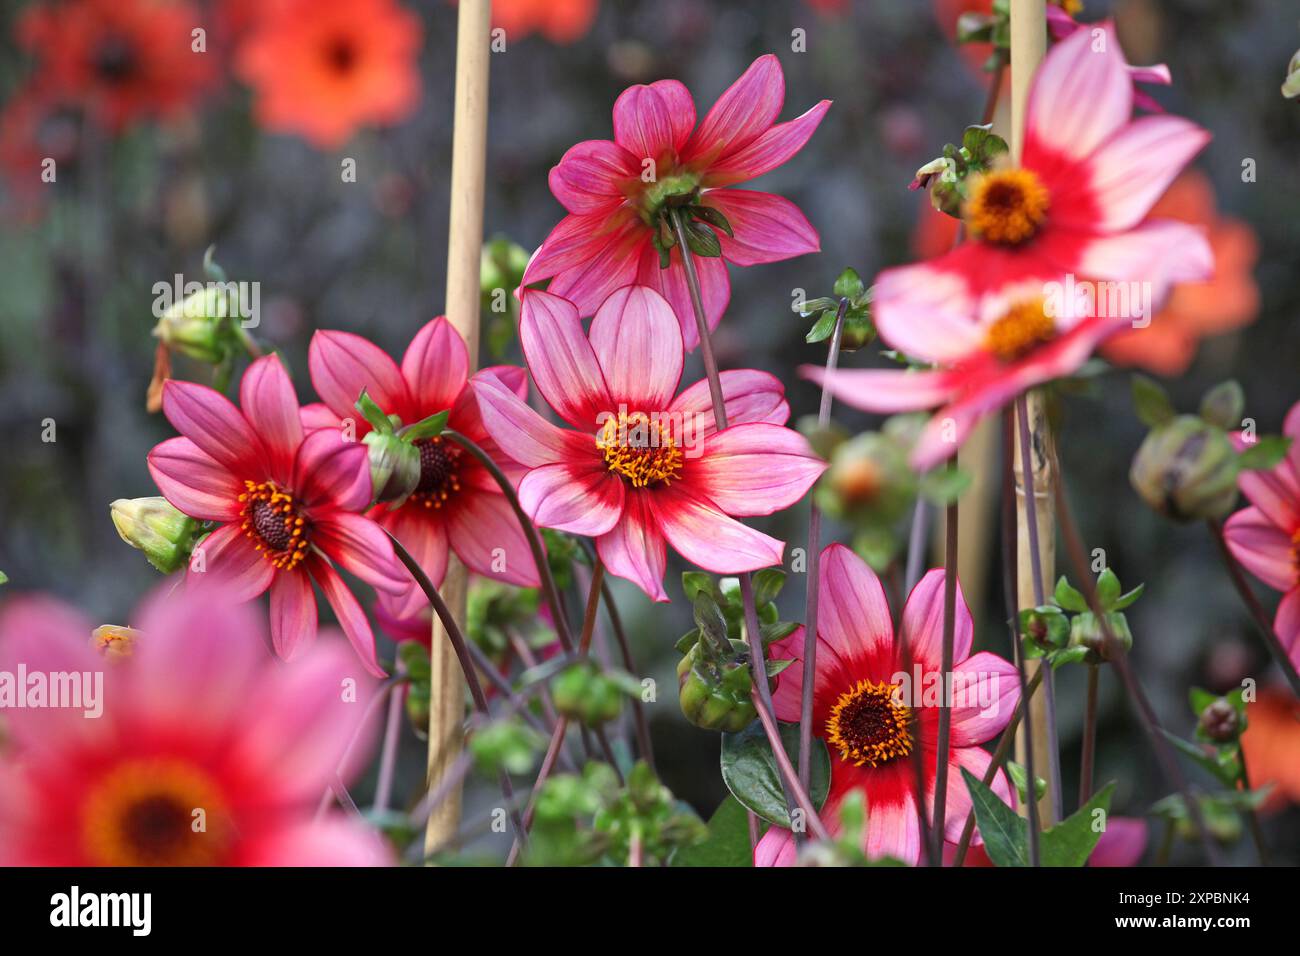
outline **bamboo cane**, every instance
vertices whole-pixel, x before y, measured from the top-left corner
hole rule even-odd
[[[472,369],[477,360],[479,342],[480,262],[482,244],[490,45],[490,0],[460,0],[458,13],[453,145],[450,187],[450,210],[445,310],[448,320],[466,340]],[[431,661],[431,697],[427,772],[430,787],[436,787],[454,766],[462,750],[465,711],[464,678],[445,630],[436,618],[432,626]],[[461,795],[458,783],[427,819],[425,846],[429,851],[451,839],[459,827],[461,812]],[[441,590],[455,620],[464,623],[467,576],[464,566],[452,555]]]
[[[1053,492],[1057,458],[1042,395],[1032,391],[1026,398],[1030,439],[1030,474],[1026,477],[1020,431],[1016,429],[1014,467],[1017,502],[1017,594],[1019,607],[1031,607],[1039,602],[1035,590],[1035,562],[1043,582],[1052,581],[1055,564],[1055,536]],[[1019,162],[1023,145],[1027,102],[1034,72],[1046,53],[1045,0],[1012,0],[1010,10],[1011,151],[1014,161]],[[1047,686],[1030,702],[1032,722],[1036,726],[1034,764],[1045,775],[1052,762]],[[1045,826],[1056,821],[1050,796],[1040,802],[1040,818]],[[1026,487],[1033,487],[1035,528],[1032,534],[1029,524],[1030,507],[1026,497]],[[1040,664],[1039,660],[1027,661],[1028,675],[1032,678]],[[1024,740],[1017,738],[1017,758],[1024,763]],[[1038,547],[1031,551],[1031,539]]]

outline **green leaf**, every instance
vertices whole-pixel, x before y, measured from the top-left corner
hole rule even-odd
[[[788,621],[778,621],[768,624],[760,624],[760,637],[764,647],[774,642],[784,639],[794,632],[800,626],[798,622]]]
[[[722,231],[730,237],[734,239],[734,232],[727,219],[720,209],[710,206],[698,205],[693,208],[694,217]]]
[[[837,312],[829,309],[822,313],[806,335],[805,341],[811,345],[829,339],[833,333],[837,317]]]
[[[921,495],[936,505],[945,506],[954,502],[965,492],[972,482],[971,474],[959,468],[939,467],[928,472],[920,479],[919,490]]]
[[[754,595],[755,605],[760,608],[776,599],[785,584],[786,578],[786,573],[778,568],[765,568],[756,572],[752,576],[752,584]]]
[[[1144,592],[1145,584],[1139,584],[1138,586],[1120,596],[1114,603],[1113,608],[1116,611],[1121,611],[1132,605]]]
[[[687,601],[693,604],[697,593],[702,592],[712,595],[717,600],[721,600],[721,594],[713,577],[707,573],[695,571],[687,571],[682,573],[682,590]]]
[[[676,867],[751,867],[753,858],[749,840],[748,815],[745,807],[733,796],[728,795],[714,812],[707,825],[708,834],[704,842],[678,849],[670,859],[669,865]]]
[[[1062,609],[1076,613],[1081,613],[1090,610],[1087,601],[1083,594],[1069,584],[1065,576],[1061,576],[1057,583],[1054,594],[1054,600]]]
[[[974,125],[967,127],[963,134],[962,146],[970,156],[974,164],[981,168],[986,168],[995,157],[1008,152],[1009,148],[1005,140],[992,132],[991,125]]]
[[[401,436],[406,440],[412,442],[423,439],[428,439],[440,436],[445,428],[449,415],[449,410],[443,410],[402,429]]]
[[[1291,444],[1291,438],[1280,436],[1262,436],[1243,450],[1237,457],[1238,468],[1245,470],[1266,470],[1276,467],[1285,457]]]
[[[7,576],[4,572],[0,571],[0,585],[6,584],[9,580]]]
[[[364,388],[354,406],[368,423],[378,432],[382,434],[391,434],[394,429],[391,421],[387,415],[369,395]]]
[[[1153,379],[1142,375],[1132,375],[1132,393],[1134,405],[1139,419],[1149,427],[1153,428],[1172,420],[1176,413],[1165,389]]]
[[[721,256],[721,248],[720,241],[714,231],[706,226],[693,222],[687,222],[684,230],[688,246],[695,255],[708,258],[716,258]]]
[[[792,825],[785,803],[779,770],[760,722],[756,721],[739,733],[722,734],[721,759],[722,777],[732,794],[746,807],[770,822],[787,829]],[[811,770],[809,793],[816,807],[820,808],[829,790],[830,774],[830,758],[824,743],[815,736],[812,741]],[[778,723],[781,738],[792,765],[798,766],[799,728],[797,724]]]
[[[1097,599],[1102,609],[1108,611],[1113,610],[1114,602],[1118,599],[1121,592],[1121,585],[1118,578],[1108,566],[1101,572],[1096,583]]]
[[[1095,811],[1100,810],[1108,814],[1110,802],[1115,786],[1113,780],[1095,794],[1088,802],[1069,817],[1058,824],[1043,831],[1040,838],[1040,853],[1042,866],[1069,867],[1083,867],[1094,849],[1102,833],[1094,827]]]
[[[857,272],[851,268],[845,268],[835,281],[833,288],[833,292],[836,297],[854,300],[865,293],[865,286]]]
[[[1065,648],[1051,655],[1051,664],[1054,671],[1067,664],[1084,662],[1090,653],[1089,648],[1082,646],[1074,646]]]
[[[1162,729],[1164,735],[1177,751],[1197,765],[1204,769],[1225,785],[1234,787],[1240,775],[1240,765],[1236,755],[1236,747],[1219,750],[1209,750],[1204,746],[1185,740],[1167,731]]]
[[[1021,802],[1026,802],[1028,798],[1027,793],[1028,773],[1025,767],[1015,761],[1008,761],[1006,768],[1015,786]],[[1046,792],[1047,786],[1045,778],[1035,775],[1035,799],[1041,799]]]
[[[1207,690],[1197,687],[1193,687],[1189,689],[1189,700],[1193,713],[1198,716],[1210,705],[1220,698],[1219,696]]]
[[[675,650],[682,654],[688,653],[700,639],[700,632],[698,628],[695,628],[683,635],[674,645]]]
[[[728,647],[728,635],[726,621],[717,603],[709,593],[697,592],[694,603],[694,618],[702,637],[709,642],[701,646],[701,651],[711,647],[715,652]]]
[[[978,778],[962,767],[962,775],[971,796],[977,823],[989,858],[997,867],[1023,867],[1029,865],[1027,821],[1021,817]]]
[[[788,659],[776,660],[768,659],[766,662],[766,671],[769,678],[775,677],[796,662],[794,659]]]

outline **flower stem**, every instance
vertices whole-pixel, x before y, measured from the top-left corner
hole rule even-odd
[[[1300,676],[1277,636],[1272,623],[1251,588],[1243,573],[1239,563],[1228,547],[1221,523],[1216,519],[1207,519],[1207,524],[1217,544],[1224,564],[1235,587],[1271,654],[1277,663],[1295,695],[1300,697]]]
[[[429,600],[450,641],[469,688],[476,711],[485,718],[490,715],[486,697],[466,639],[450,609],[421,567],[394,535],[388,533],[395,553]],[[500,787],[507,806],[513,807],[514,800],[513,785],[507,773],[503,770],[500,775]],[[511,817],[518,839],[524,839],[527,834],[517,811],[512,809]]]
[[[934,845],[931,858],[931,866],[942,866],[946,818],[946,798],[948,782],[951,733],[951,691],[954,650],[957,577],[958,535],[958,505],[955,500],[947,505],[945,519],[945,575],[941,664],[941,696],[937,732],[937,755],[933,820]],[[948,466],[955,471],[956,465],[955,457]]]
[[[538,530],[524,511],[514,487],[501,469],[482,448],[466,436],[451,429],[445,429],[441,435],[458,444],[476,458],[488,471],[501,489],[522,527],[536,566],[544,595],[551,610],[558,636],[564,649],[570,653],[574,650],[572,638],[564,611]]]
[[[400,686],[393,686],[390,693],[373,806],[376,812],[383,813],[389,808],[393,782],[395,776],[397,751],[400,738],[403,699]]]
[[[810,784],[811,762],[810,758],[813,720],[818,621],[819,581],[821,542],[821,512],[814,494],[810,499],[807,556],[805,631],[803,653],[798,766],[798,777],[801,788],[807,790]],[[833,398],[828,386],[829,379],[837,367],[842,337],[843,320],[848,304],[848,298],[841,298],[828,350],[826,365],[827,380],[823,384],[818,416],[818,428],[823,431],[829,426]]]
[[[774,756],[783,781],[793,792],[795,800],[800,807],[804,808],[808,827],[819,840],[829,839],[829,835],[813,806],[813,802],[806,788],[802,786],[785,750],[780,740],[779,731],[771,712],[760,698],[757,685],[750,693],[760,721],[770,741],[774,736],[777,742],[773,747]]]
[[[1098,697],[1100,668],[1100,664],[1088,664],[1088,670],[1083,732],[1078,805],[1082,808],[1092,796],[1098,711]]]

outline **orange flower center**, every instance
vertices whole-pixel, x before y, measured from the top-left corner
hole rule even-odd
[[[852,762],[856,766],[867,765],[873,767],[912,753],[913,743],[908,727],[912,719],[912,710],[894,699],[899,685],[861,680],[851,689],[841,694],[826,723],[827,743],[839,749],[841,759]]]
[[[973,235],[985,242],[1014,246],[1025,242],[1034,236],[1045,219],[1051,197],[1034,172],[1026,169],[1011,169],[991,172],[981,176],[974,182],[964,208],[964,217]]]
[[[1004,315],[992,324],[986,333],[985,348],[1007,363],[1020,358],[1036,347],[1051,340],[1056,334],[1055,324],[1052,318],[1046,314],[1042,300],[1036,300],[1015,305]]]
[[[141,759],[115,767],[86,796],[82,833],[86,854],[100,866],[206,866],[220,863],[232,834],[218,789],[206,774],[185,762]]]
[[[307,556],[309,524],[299,512],[292,494],[277,487],[275,483],[270,481],[258,483],[246,480],[246,492],[240,495],[238,500],[244,504],[242,526],[245,533],[279,570],[293,570]]]
[[[423,439],[415,441],[420,457],[420,479],[415,490],[408,500],[426,508],[440,509],[453,495],[462,489],[459,477],[464,450],[454,443],[446,442],[439,436],[429,439]]]
[[[660,482],[667,484],[681,477],[683,454],[673,441],[667,424],[640,411],[608,417],[596,439],[597,447],[602,450],[608,470],[624,477],[636,488],[643,488]]]

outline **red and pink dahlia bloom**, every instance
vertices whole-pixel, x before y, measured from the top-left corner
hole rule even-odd
[[[873,311],[882,341],[910,357],[941,368],[924,371],[841,371],[828,378],[828,388],[847,404],[870,411],[891,412],[941,407],[913,452],[913,465],[923,469],[953,454],[975,422],[1029,388],[1079,369],[1103,339],[1145,318],[1173,283],[1205,279],[1213,272],[1213,256],[1204,232],[1186,223],[1146,218],[1148,211],[1187,162],[1208,142],[1209,134],[1185,119],[1164,115],[1132,120],[1133,90],[1112,24],[1100,27],[1103,43],[1095,43],[1091,31],[1079,31],[1056,45],[1042,63],[1031,89],[1021,167],[990,171],[973,184],[963,210],[968,240],[937,260],[883,271],[876,281]],[[808,368],[803,373],[817,382],[827,379],[822,369]]]
[[[1256,577],[1270,587],[1283,593],[1274,622],[1274,630],[1294,665],[1300,668],[1300,402],[1291,408],[1284,422],[1284,433],[1293,440],[1285,459],[1268,471],[1244,470],[1238,475],[1238,487],[1251,505],[1232,515],[1224,525],[1224,536],[1234,557]]]
[[[265,621],[248,605],[218,591],[164,593],[164,588],[148,599],[131,622],[138,631],[130,656],[109,660],[91,647],[91,623],[51,598],[23,597],[11,600],[0,613],[0,665],[13,672],[21,664],[28,674],[78,674],[84,688],[98,686],[97,718],[81,706],[4,710],[7,758],[0,766],[0,864],[27,866],[234,866],[377,865],[391,862],[391,854],[373,830],[340,815],[314,819],[323,794],[339,776],[352,777],[372,735],[362,732],[373,685],[341,642],[321,643],[292,668],[280,666],[265,654]]]
[[[250,601],[270,589],[271,632],[274,651],[287,661],[315,639],[318,613],[311,581],[320,586],[352,645],[370,672],[384,676],[376,658],[374,635],[364,612],[333,564],[383,592],[402,594],[410,588],[410,577],[397,560],[389,538],[375,522],[361,514],[372,504],[371,480],[366,446],[333,430],[305,431],[293,386],[277,356],[257,359],[244,373],[240,386],[241,409],[207,386],[173,380],[166,383],[163,394],[163,413],[182,436],[159,443],[147,457],[150,472],[163,495],[184,514],[219,525],[197,547],[187,575],[191,586],[219,580],[231,600]]]
[[[371,428],[354,408],[363,388],[385,412],[408,426],[444,410],[450,411],[446,426],[479,444],[512,478],[520,471],[496,446],[482,425],[474,393],[467,387],[469,356],[464,340],[444,316],[428,322],[410,342],[400,366],[376,345],[353,333],[320,330],[313,337],[309,354],[310,378],[325,404],[305,407],[307,426],[338,428],[345,419],[353,423],[358,440]],[[481,464],[454,442],[437,437],[416,441],[422,467],[418,488],[395,509],[388,504],[377,504],[370,516],[399,539],[437,587],[443,580],[450,550],[474,573],[509,584],[534,587],[540,583],[526,536],[499,485]],[[414,583],[404,595],[380,594],[380,601],[391,618],[411,618],[428,604]],[[527,375],[521,368],[502,366],[485,370],[524,399],[527,393]]]
[[[667,543],[695,565],[720,573],[740,573],[780,563],[784,543],[741,524],[734,516],[768,515],[798,502],[825,468],[802,436],[783,426],[789,415],[782,387],[772,376],[753,370],[723,372],[721,378],[730,428],[716,429],[707,382],[701,381],[677,394],[685,356],[676,316],[661,294],[640,285],[616,290],[601,304],[586,335],[574,304],[549,292],[525,292],[519,329],[523,348],[536,388],[571,429],[556,428],[531,409],[493,373],[480,373],[471,379],[486,428],[503,452],[528,469],[518,488],[523,508],[538,525],[593,538],[607,571],[632,581],[655,601],[669,600],[663,588]]]
[[[1126,63],[1126,67],[1133,85],[1133,100],[1135,106],[1154,112],[1163,112],[1163,107],[1141,88],[1139,84],[1169,86],[1173,81],[1168,65],[1162,63],[1149,66],[1133,66]],[[1048,28],[1054,40],[1060,41],[1080,31],[1091,32],[1096,25],[1080,23],[1067,10],[1049,3],[1046,8],[1046,17]]]
[[[819,610],[814,698],[814,732],[827,743],[832,762],[830,789],[820,815],[833,835],[839,832],[839,807],[848,794],[861,791],[868,807],[863,850],[870,858],[891,857],[913,865],[922,859],[915,772],[911,756],[920,741],[927,813],[932,813],[935,792],[945,576],[941,569],[932,570],[917,584],[901,615],[913,666],[908,675],[881,582],[862,559],[838,543],[825,549],[820,556]],[[957,842],[972,804],[960,770],[983,777],[992,756],[979,746],[1003,731],[1019,703],[1019,678],[1013,665],[988,651],[970,655],[974,621],[959,588],[955,615],[952,714],[944,839]],[[778,720],[797,722],[800,718],[804,632],[801,628],[769,649],[773,660],[793,659],[795,663],[781,672],[773,700]],[[795,843],[790,831],[773,826],[755,848],[755,866],[786,866],[795,862]],[[1000,769],[990,786],[1005,802],[1012,802],[1008,782]]]
[[[533,256],[522,279],[525,286],[550,278],[549,292],[571,300],[583,316],[591,316],[612,291],[631,284],[647,285],[664,295],[678,317],[687,350],[700,344],[680,249],[670,249],[668,268],[662,269],[657,241],[670,208],[706,207],[724,215],[735,237],[719,231],[721,257],[696,257],[708,327],[716,327],[729,301],[730,289],[726,263],[747,266],[778,261],[819,250],[819,235],[792,202],[774,194],[728,188],[777,168],[793,157],[807,142],[831,103],[826,99],[790,122],[775,123],[784,100],[784,78],[778,59],[770,54],[758,58],[720,98],[697,127],[693,99],[684,84],[671,79],[630,87],[617,99],[613,111],[614,140],[588,140],[573,146],[550,172],[551,191],[569,212]]]

